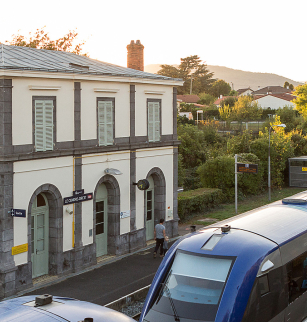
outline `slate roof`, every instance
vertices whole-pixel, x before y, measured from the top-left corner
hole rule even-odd
[[[253,91],[252,92],[254,91],[250,88],[246,88],[242,89],[238,89],[237,91],[238,95],[239,95],[249,90]]]
[[[181,80],[140,71],[103,62],[83,56],[67,52],[40,49],[0,44],[0,69],[13,70],[25,70],[50,72],[73,73],[82,74],[105,75],[125,77],[130,77],[145,78],[163,80]]]
[[[183,101],[181,102],[190,103],[198,103],[196,102],[200,100],[200,98],[196,95],[177,95],[177,99]]]
[[[258,100],[264,97],[269,96],[275,97],[283,100],[289,101],[289,102],[295,99],[297,97],[293,95],[292,95],[289,93],[285,93],[281,94],[268,94],[255,97],[254,100]]]
[[[266,95],[268,93],[277,94],[288,93],[292,93],[292,91],[281,86],[268,86],[263,88],[262,88],[253,92],[253,95]]]

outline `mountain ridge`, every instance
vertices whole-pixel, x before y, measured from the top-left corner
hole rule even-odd
[[[214,73],[213,78],[220,79],[224,80],[231,85],[232,88],[236,90],[250,87],[253,90],[257,90],[264,87],[269,86],[277,86],[275,85],[283,86],[286,81],[287,81],[295,87],[304,83],[298,82],[286,77],[281,76],[276,74],[268,73],[252,72],[240,70],[222,66],[211,65],[207,65],[208,70]],[[150,64],[145,66],[144,71],[152,73],[157,73],[160,69],[161,64]],[[177,64],[173,66],[178,66]]]

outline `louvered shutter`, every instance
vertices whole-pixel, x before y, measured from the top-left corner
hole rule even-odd
[[[35,103],[35,143],[36,151],[44,151],[53,150],[53,100],[36,100]]]
[[[160,103],[158,102],[148,102],[148,138],[149,142],[161,141],[160,140]]]
[[[44,101],[37,101],[36,99],[35,104],[35,143],[36,151],[44,151]]]
[[[98,101],[98,133],[99,145],[112,145],[113,143],[113,102],[111,101]]]
[[[53,106],[53,102],[52,100],[44,101],[45,109],[44,108],[45,115],[44,120],[45,118],[45,149],[46,151],[51,150],[53,150]]]
[[[148,102],[148,138],[149,142],[155,141],[154,140],[154,103],[152,102]]]
[[[160,104],[157,102],[155,102],[154,105],[154,140],[156,141],[160,141]]]

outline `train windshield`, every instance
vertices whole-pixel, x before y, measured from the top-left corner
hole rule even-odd
[[[197,254],[178,251],[168,275],[161,287],[160,291],[152,308],[158,314],[165,314],[170,315],[170,318],[164,321],[174,321],[179,318],[192,320],[214,321],[222,293],[233,262],[233,258],[221,257],[208,257]],[[144,319],[148,321],[153,321],[150,316],[154,317],[153,312],[148,312],[148,316]]]

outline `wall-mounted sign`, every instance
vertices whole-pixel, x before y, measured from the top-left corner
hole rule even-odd
[[[15,255],[29,251],[28,250],[28,243],[25,244],[12,247],[12,255]]]
[[[307,171],[307,167],[302,167],[302,171]]]
[[[130,210],[126,211],[120,212],[120,219],[121,219],[125,218],[130,217]]]
[[[257,174],[258,172],[258,165],[256,164],[249,164],[237,163],[237,172],[242,173],[250,173]]]
[[[141,190],[147,190],[149,188],[150,184],[148,180],[146,179],[142,179],[140,180],[136,183],[133,183],[133,185],[137,185],[138,189]]]
[[[84,194],[84,189],[79,189],[81,190],[77,190],[73,191],[73,196],[85,195]]]
[[[11,216],[16,217],[21,217],[25,218],[26,216],[26,210],[22,209],[11,209]]]
[[[93,193],[87,193],[85,194],[74,196],[64,198],[63,203],[65,205],[81,202],[91,200],[93,199]]]

